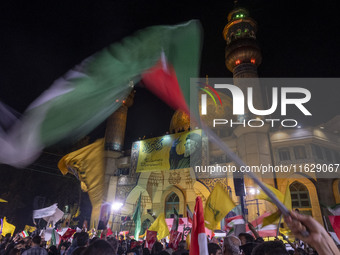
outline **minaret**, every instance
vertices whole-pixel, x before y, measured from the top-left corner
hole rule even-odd
[[[233,73],[234,83],[236,85],[242,90],[244,95],[247,95],[247,87],[253,87],[253,97],[254,107],[257,109],[263,109],[262,94],[258,79],[257,67],[261,64],[262,58],[260,49],[256,40],[257,24],[254,19],[250,18],[247,10],[243,8],[237,7],[230,12],[228,16],[228,22],[223,31],[223,35],[227,45],[225,51],[225,64],[229,71]],[[248,107],[245,105],[246,112],[244,117],[247,119],[254,118],[247,111]]]
[[[116,110],[107,120],[106,130],[105,135],[105,189],[106,191],[104,200],[112,204],[115,200],[116,196],[117,184],[118,180],[117,173],[117,169],[119,165],[119,160],[123,155],[123,150],[127,118],[128,110],[133,104],[134,95],[135,91],[133,90],[126,99],[123,100],[121,107]]]
[[[228,22],[223,31],[223,35],[226,42],[225,57],[225,64],[229,71],[233,73],[234,84],[240,88],[245,96],[245,105],[247,101],[247,91],[249,87],[253,87],[253,104],[256,109],[260,110],[264,109],[262,97],[262,93],[258,77],[257,68],[261,63],[262,59],[260,48],[256,40],[257,25],[254,19],[249,17],[249,13],[245,8],[236,7],[228,14]],[[268,137],[269,125],[266,124],[261,127],[254,128],[254,127],[239,125],[233,130],[236,140],[237,153],[244,162],[250,166],[258,166],[262,164],[274,164],[271,160],[270,142]],[[252,206],[248,206],[248,215],[250,220],[254,219],[258,212],[261,215],[268,205],[262,205],[258,208]],[[249,112],[247,104],[245,107],[245,114],[237,116],[239,123],[246,122],[250,119],[261,118],[263,116],[256,116]],[[247,190],[258,188],[254,184],[251,179],[245,178],[244,182]],[[273,179],[267,176],[262,181],[274,186]],[[247,200],[253,199],[252,195],[248,193],[246,196]],[[243,203],[243,197],[240,196],[241,203]],[[262,179],[261,175],[257,176]]]

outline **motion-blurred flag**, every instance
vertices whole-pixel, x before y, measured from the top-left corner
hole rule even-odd
[[[16,227],[13,225],[7,222],[6,218],[5,216],[2,220],[1,218],[1,223],[0,232],[2,236],[4,236],[9,233],[10,233],[12,237],[14,233]]]
[[[133,215],[133,220],[135,224],[135,231],[134,236],[137,241],[138,241],[139,235],[141,228],[141,214],[142,210],[141,205],[141,194],[140,194],[136,207],[135,211]]]
[[[199,67],[201,32],[199,21],[190,21],[176,26],[156,26],[147,28],[137,32],[134,36],[128,37],[117,43],[112,44],[101,51],[93,55],[71,70],[62,77],[54,82],[54,84],[32,103],[24,113],[22,118],[12,125],[7,132],[0,132],[0,162],[19,167],[29,165],[38,157],[42,149],[62,140],[70,139],[74,141],[84,136],[101,123],[122,105],[122,101],[127,97],[133,87],[142,77],[147,88],[171,105],[176,108],[186,108],[184,97],[189,103],[190,77],[198,77]]]
[[[165,237],[169,235],[169,230],[165,220],[165,216],[164,213],[160,213],[159,215],[149,228],[148,230],[151,231],[156,231],[157,233],[157,239],[160,240]]]
[[[64,176],[68,173],[71,173],[79,179],[83,185],[82,186],[84,192],[88,192],[90,200],[92,205],[91,224],[90,223],[91,228],[95,226],[95,221],[98,224],[104,193],[104,139],[99,139],[94,143],[84,147],[76,151],[70,153],[66,155],[58,162],[58,167]]]
[[[278,194],[278,197],[281,202],[285,205],[288,210],[292,210],[292,206],[291,195],[289,187],[289,183],[288,181],[286,188],[285,194],[284,195],[279,191],[275,189],[276,194],[274,193],[275,195]],[[279,210],[268,216],[263,219],[263,223],[262,227],[264,227],[273,224],[277,224],[281,215],[281,213]],[[278,193],[280,192],[282,195],[282,196]],[[272,189],[274,189],[273,187]],[[282,197],[283,195],[283,199]]]
[[[269,188],[276,197],[277,197],[282,203],[284,199],[284,195],[277,189],[276,189],[270,185],[266,184],[263,184],[268,188]],[[265,200],[271,202],[273,201],[266,195],[262,189],[258,189],[260,190],[260,192],[259,194],[255,196],[255,199],[261,200]]]
[[[196,199],[195,209],[194,211],[192,228],[191,232],[190,249],[190,255],[208,255],[207,238],[205,231],[204,216],[202,200],[200,196],[199,195]]]
[[[217,183],[208,198],[206,202],[204,213],[205,224],[208,229],[215,230],[220,222],[235,206],[228,193],[226,192],[221,183]]]
[[[0,202],[6,203],[9,202],[5,200],[0,198]]]

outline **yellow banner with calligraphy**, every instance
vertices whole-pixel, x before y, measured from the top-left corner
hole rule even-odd
[[[202,130],[196,130],[189,132],[185,132],[153,138],[135,142],[132,147],[132,157],[135,157],[136,162],[136,172],[160,171],[164,170],[188,168],[195,165],[201,165],[202,153]]]

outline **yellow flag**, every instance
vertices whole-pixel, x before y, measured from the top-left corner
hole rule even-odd
[[[36,229],[36,227],[27,225],[25,225],[24,231],[30,232],[31,233],[35,231]]]
[[[12,237],[14,233],[16,227],[13,225],[7,222],[6,217],[3,218],[2,226],[2,230],[1,235],[4,236],[9,233],[10,233]]]
[[[0,198],[0,202],[8,203],[6,202],[9,202],[5,200]]]
[[[283,204],[284,202],[284,205],[289,209],[287,210],[292,210],[292,203],[290,190],[289,186],[290,187],[289,183],[288,181],[286,189]]]
[[[210,229],[213,230],[217,229],[221,220],[227,215],[229,211],[231,211],[235,206],[234,202],[233,202],[228,194],[225,190],[221,183],[217,183],[214,188],[207,200],[206,203],[204,210],[204,214],[205,226]]]
[[[262,227],[272,224],[278,224],[278,221],[281,215],[281,211],[277,211],[272,214],[268,216],[263,219],[263,223]],[[283,198],[282,200],[279,198],[282,203],[286,206],[288,210],[292,210],[292,206],[291,195],[289,187],[289,183],[288,181],[284,197],[283,195],[280,191],[276,190],[282,194]]]
[[[163,238],[164,238],[170,234],[169,231],[168,227],[165,220],[165,216],[164,213],[160,213],[156,220],[155,220],[149,228],[148,230],[153,231],[157,231],[157,239],[160,240]]]
[[[278,198],[282,203],[284,199],[284,195],[278,190],[271,186],[267,184],[265,184],[266,187],[270,189],[277,198]],[[271,202],[272,202],[270,198],[264,193],[262,189],[260,189],[260,193],[255,197],[255,199],[264,200]]]
[[[66,155],[59,161],[58,166],[61,172],[65,175],[70,172],[76,176],[86,187],[92,205],[92,209],[91,220],[90,226],[94,226],[94,221],[98,222],[99,220],[101,205],[103,200],[104,192],[104,139],[99,139],[94,143],[84,147],[76,151],[70,153]]]

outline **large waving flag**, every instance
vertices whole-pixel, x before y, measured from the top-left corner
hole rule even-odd
[[[228,193],[226,192],[221,183],[217,183],[214,188],[207,200],[206,203],[204,211],[205,226],[211,230],[215,230],[220,222],[235,206],[234,202],[231,199]]]
[[[122,102],[128,95],[133,87],[132,83],[137,83],[143,75],[147,87],[163,99],[169,98],[164,92],[171,92],[174,96],[168,103],[175,107],[184,108],[183,102],[189,102],[190,77],[197,77],[199,70],[201,31],[199,21],[190,21],[176,26],[156,26],[147,28],[138,32],[134,36],[128,37],[118,43],[113,44],[85,60],[56,81],[52,86],[30,105],[21,118],[5,132],[0,132],[0,162],[19,167],[26,166],[35,160],[42,149],[57,142],[68,138],[77,139],[84,136],[121,106]]]
[[[3,236],[4,236],[9,233],[10,233],[12,237],[14,233],[16,227],[13,225],[7,222],[6,217],[5,216],[2,220],[1,218],[0,234]]]
[[[159,215],[149,228],[148,230],[151,231],[156,231],[157,233],[157,239],[160,240],[165,237],[169,235],[170,233],[167,225],[165,219],[165,217],[164,213],[160,213]]]
[[[192,229],[191,233],[190,248],[190,255],[208,255],[207,238],[205,231],[204,216],[202,200],[200,196],[196,197],[196,202],[194,211]]]
[[[88,193],[92,206],[91,222],[90,226],[93,227],[95,222],[98,224],[100,215],[101,206],[103,201],[104,193],[104,139],[100,139],[95,142],[76,151],[70,153],[64,156],[58,163],[58,167],[63,174],[65,175],[70,172],[76,176],[81,182],[81,186],[84,192],[88,192]]]

